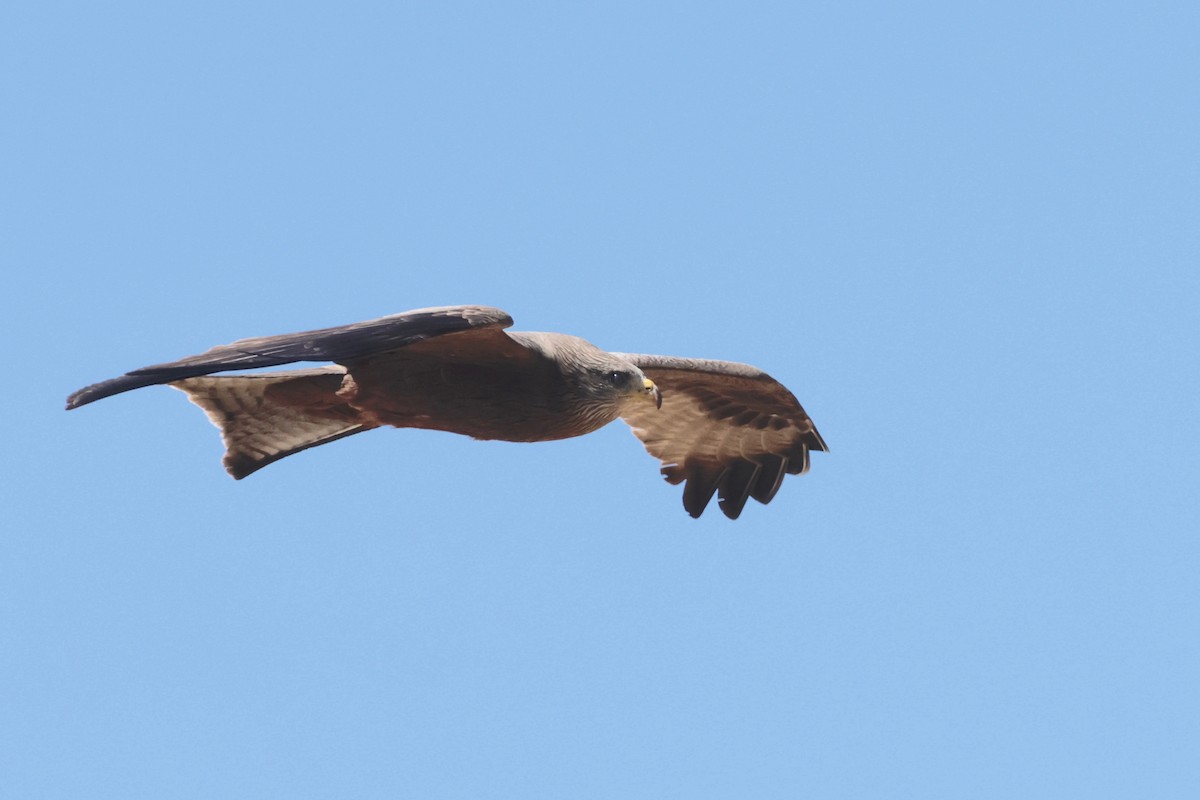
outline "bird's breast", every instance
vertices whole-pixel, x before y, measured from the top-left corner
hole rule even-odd
[[[485,439],[524,442],[557,440],[586,434],[613,420],[589,414],[563,381],[545,371],[515,370],[507,366],[440,362],[431,365],[409,364],[399,369],[394,363],[379,367],[368,365],[351,367],[338,394],[367,420],[383,425],[439,430]]]

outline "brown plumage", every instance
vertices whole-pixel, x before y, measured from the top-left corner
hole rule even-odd
[[[67,399],[68,410],[128,390],[165,383],[185,391],[220,429],[227,449],[223,464],[238,479],[293,453],[383,425],[443,430],[476,438],[528,442],[583,436],[620,417],[628,422],[651,454],[663,462],[662,473],[671,484],[684,483],[684,507],[697,518],[716,492],[724,515],[737,519],[749,497],[766,504],[774,497],[784,475],[807,472],[810,452],[827,448],[803,408],[786,388],[756,368],[728,362],[606,352],[577,337],[553,333],[506,332],[513,320],[498,308],[460,306],[416,310],[375,320],[309,332],[240,340],[178,361],[146,367],[77,391]],[[334,362],[332,367],[218,377],[211,373],[275,366],[304,361]]]

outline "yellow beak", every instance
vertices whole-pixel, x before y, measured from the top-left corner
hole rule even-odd
[[[662,403],[662,394],[655,383],[647,377],[644,382],[644,391],[647,397],[652,399],[657,408],[661,409]]]

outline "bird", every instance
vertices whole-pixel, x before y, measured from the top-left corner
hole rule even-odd
[[[622,418],[661,465],[660,472],[671,485],[683,484],[683,509],[698,519],[716,493],[722,514],[737,520],[750,497],[765,505],[775,497],[785,475],[808,472],[811,452],[828,450],[809,415],[786,387],[757,368],[737,362],[603,351],[582,338],[560,333],[510,331],[512,316],[496,307],[463,305],[419,309],[347,325],[282,335],[242,339],[176,361],[144,367],[80,389],[67,397],[67,411],[136,388],[165,384],[181,390],[219,427],[226,449],[222,464],[231,476],[239,480],[284,457],[382,426],[440,430],[484,440],[539,442],[582,436]],[[299,362],[330,362],[327,366],[232,375],[213,374],[281,366]]]

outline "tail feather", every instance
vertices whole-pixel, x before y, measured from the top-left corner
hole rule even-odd
[[[226,449],[223,464],[232,477],[240,479],[286,456],[376,427],[328,413],[313,413],[315,409],[281,404],[272,398],[268,390],[273,386],[295,380],[300,371],[284,373],[232,376],[204,376],[175,381],[170,385],[185,392],[193,403],[200,407],[220,430]],[[303,373],[321,380],[328,374],[330,381],[340,382],[341,374],[312,370]]]

